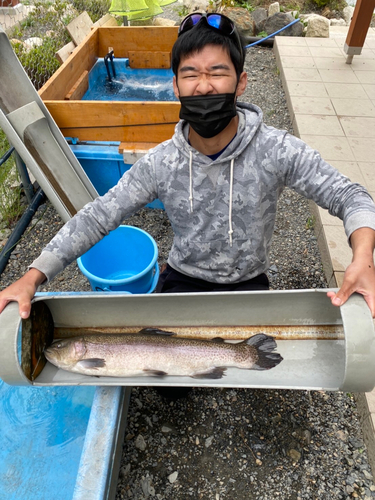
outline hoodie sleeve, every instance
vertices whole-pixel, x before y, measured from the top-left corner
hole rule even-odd
[[[321,207],[328,210],[331,215],[339,217],[343,222],[348,239],[355,230],[365,226],[375,230],[375,205],[368,191],[360,184],[351,182],[349,178],[345,176],[332,166],[323,160],[319,153],[301,140],[285,132],[283,139],[280,142],[280,147],[276,148],[277,160],[284,178],[284,184],[295,190],[302,195],[314,201]]]
[[[116,186],[112,188],[103,196],[97,198],[92,202],[87,204],[72,218],[64,226],[43,250],[41,254],[29,267],[35,268],[44,273],[49,281],[72,262],[88,250],[111,231],[120,225],[124,219],[130,216],[145,205],[157,198],[157,186],[155,174],[153,155],[148,154],[133,165],[122,177]]]

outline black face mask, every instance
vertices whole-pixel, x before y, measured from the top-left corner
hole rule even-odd
[[[204,138],[211,138],[217,135],[225,129],[236,114],[236,93],[227,93],[225,94],[212,94],[204,95],[179,97],[181,103],[180,118],[186,120],[197,134]]]

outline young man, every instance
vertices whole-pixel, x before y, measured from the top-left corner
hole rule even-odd
[[[28,317],[32,299],[38,286],[55,275],[136,211],[157,197],[163,202],[175,235],[166,271],[160,276],[157,292],[214,291],[268,289],[266,273],[269,263],[268,257],[279,195],[285,186],[295,189],[342,219],[353,251],[353,260],[346,272],[343,285],[337,294],[329,292],[332,303],[339,306],[355,291],[362,293],[375,317],[375,277],[373,255],[375,240],[375,204],[362,186],[350,182],[303,142],[287,133],[263,125],[261,110],[256,106],[235,102],[246,88],[247,76],[243,71],[244,55],[239,37],[232,22],[224,16],[217,14],[191,14],[183,21],[172,54],[174,94],[181,100],[181,121],[177,124],[173,138],[159,145],[138,161],[108,193],[87,205],[68,222],[31,265],[25,276],[0,293],[0,313],[9,301],[18,301],[21,317]]]

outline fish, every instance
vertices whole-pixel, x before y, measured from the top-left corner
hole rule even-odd
[[[136,334],[103,334],[78,336],[55,341],[43,351],[48,361],[57,367],[70,372],[93,376],[117,377],[146,376],[162,377],[167,376],[184,376],[196,379],[219,379],[223,377],[227,368],[232,367],[250,370],[268,370],[278,365],[284,359],[275,351],[277,345],[273,337],[260,333],[238,343],[228,343],[219,337],[211,340],[189,339],[175,336],[175,333],[154,328],[145,328]]]

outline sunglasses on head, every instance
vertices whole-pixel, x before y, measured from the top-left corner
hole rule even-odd
[[[216,13],[193,13],[184,18],[179,28],[178,36],[188,31],[196,26],[200,22],[204,19],[208,26],[233,39],[237,42],[237,44],[242,56],[243,50],[240,39],[233,21],[224,15]]]

